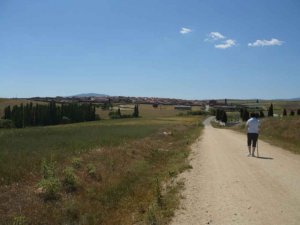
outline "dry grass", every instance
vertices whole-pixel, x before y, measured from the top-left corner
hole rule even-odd
[[[288,117],[267,118],[261,119],[261,124],[262,122],[261,129],[260,138],[275,145],[285,148],[296,153],[300,153],[300,116],[286,116]],[[241,132],[245,132],[245,122],[239,125],[232,128],[233,129]]]
[[[188,168],[186,159],[189,152],[188,146],[199,133],[192,132],[188,126],[184,125],[176,125],[178,126],[166,129],[173,134],[166,136],[162,133],[165,129],[159,131],[153,135],[142,139],[128,142],[121,146],[111,147],[105,147],[80,155],[82,167],[75,170],[76,174],[79,178],[79,187],[77,191],[68,194],[63,188],[59,193],[60,197],[59,200],[46,202],[40,197],[34,193],[37,188],[35,184],[39,181],[35,179],[11,185],[10,188],[3,186],[0,194],[2,212],[0,212],[2,220],[11,221],[15,216],[22,215],[32,224],[125,224],[132,224],[135,222],[143,222],[147,221],[149,208],[154,207],[153,216],[163,224],[167,222],[177,204],[174,197],[177,192],[175,186],[168,187],[162,200],[161,206],[157,206],[157,185],[156,178],[160,183],[167,183],[184,169]],[[96,172],[94,177],[89,175],[86,166],[93,163]],[[73,163],[67,160],[62,167],[67,167]],[[63,181],[63,173],[57,172],[58,177]]]
[[[279,118],[267,118],[263,120],[262,121],[262,137],[266,140],[276,145],[278,145],[297,153],[300,153],[300,116],[287,116],[289,117]]]
[[[8,182],[2,182],[0,189],[0,224],[11,224],[15,221],[25,221],[30,224],[151,224],[155,221],[159,224],[166,224],[171,216],[178,203],[176,196],[181,185],[173,183],[175,176],[184,170],[189,168],[187,157],[189,153],[189,146],[199,134],[201,117],[172,117],[175,110],[169,109],[156,114],[146,107],[144,112],[146,116],[140,119],[106,120],[94,122],[54,126],[6,130],[0,130],[0,150],[2,161],[2,171],[0,175],[3,179],[9,165],[11,174],[15,174],[14,179]],[[78,185],[71,193],[63,184],[59,191],[57,200],[44,201],[43,194],[37,194],[37,185],[42,177],[39,171],[41,161],[43,158],[56,160],[56,166],[55,175],[62,183],[65,179],[64,168],[74,166],[74,174],[78,179]],[[4,161],[10,163],[5,165]]]

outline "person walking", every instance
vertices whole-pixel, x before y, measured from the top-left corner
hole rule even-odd
[[[259,134],[260,122],[257,118],[259,116],[255,113],[251,113],[250,116],[251,118],[246,122],[247,132],[247,141],[249,153],[248,157],[249,156],[253,155],[251,156],[255,157],[255,151]],[[252,153],[251,150],[251,144],[252,146]]]

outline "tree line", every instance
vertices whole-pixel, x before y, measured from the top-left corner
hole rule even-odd
[[[12,107],[8,105],[4,110],[4,119],[12,121],[15,127],[20,128],[30,126],[39,126],[54,125],[68,123],[72,123],[88,121],[92,121],[96,120],[96,110],[94,105],[90,104],[86,104],[72,103],[57,105],[54,100],[46,104],[35,104],[35,105],[31,102],[26,104],[16,105]]]

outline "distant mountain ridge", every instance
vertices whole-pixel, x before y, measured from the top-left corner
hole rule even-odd
[[[284,99],[275,99],[273,100],[282,101],[300,101],[300,97],[296,98],[292,98]]]
[[[74,95],[72,96],[68,96],[71,97],[108,97],[109,95],[104,94],[90,93],[83,93],[81,94]]]
[[[296,101],[300,101],[300,97],[298,98],[293,98],[289,100]]]

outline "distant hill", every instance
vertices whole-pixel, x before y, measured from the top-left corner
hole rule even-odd
[[[273,100],[282,101],[300,101],[300,96],[299,98],[295,98],[283,99],[275,99]]]
[[[71,97],[108,97],[109,95],[102,94],[92,93],[83,93],[81,94],[74,95],[72,96],[68,96]]]
[[[293,101],[300,101],[300,97],[298,98],[293,98],[289,100]]]

